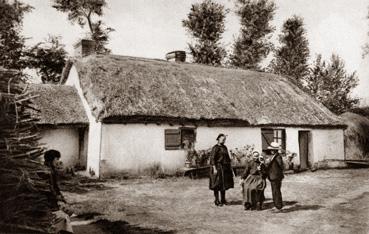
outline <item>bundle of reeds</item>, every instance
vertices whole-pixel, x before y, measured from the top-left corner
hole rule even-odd
[[[37,121],[31,111],[32,107],[32,95],[28,92],[22,76],[19,72],[0,68],[0,177],[0,231],[11,232],[36,232],[49,233],[53,232],[52,223],[54,217],[51,212],[48,200],[47,194],[50,190],[50,186],[48,178],[49,170],[37,160],[43,153],[43,148],[38,144],[39,136],[35,122]]]

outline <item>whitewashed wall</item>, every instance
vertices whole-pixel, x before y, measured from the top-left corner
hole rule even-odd
[[[309,154],[308,158],[310,165],[312,165],[317,162],[325,160],[344,160],[344,138],[342,129],[319,129],[297,128],[286,128],[286,148],[289,152],[297,153],[297,157],[293,161],[296,165],[300,165],[299,143],[298,139],[299,131],[310,131],[311,135],[309,145]]]
[[[126,171],[136,173],[138,173],[155,165],[160,165],[165,170],[174,170],[184,166],[185,158],[185,151],[181,150],[165,150],[164,133],[164,129],[174,128],[168,125],[159,125],[150,124],[146,125],[142,124],[129,124],[125,125],[121,124],[102,124],[101,166],[102,174],[106,175]]]
[[[41,138],[39,142],[45,146],[49,150],[53,149],[59,151],[61,154],[61,160],[63,163],[64,167],[71,167],[75,166],[78,162],[79,158],[79,133],[78,128],[66,128],[44,129],[41,130]]]
[[[156,164],[161,166],[164,171],[170,172],[183,167],[185,160],[185,150],[165,150],[165,138],[164,133],[165,129],[176,129],[181,126],[158,125],[152,124],[129,124],[125,125],[121,124],[102,124],[101,166],[102,174],[106,175],[124,171],[137,173],[149,168]],[[198,127],[196,130],[196,136],[195,149],[206,149],[212,147],[216,142],[216,138],[219,133],[223,133],[229,135],[226,144],[229,149],[240,147],[247,145],[254,145],[256,149],[261,150],[261,135],[260,128],[245,128],[231,127],[227,128],[211,127]]]
[[[299,142],[299,131],[310,131],[310,135],[313,130],[312,129],[300,128],[286,128],[286,150],[292,153],[296,153],[298,155],[293,159],[293,163],[296,165],[300,165],[300,161]],[[308,153],[309,151],[308,160],[309,162],[312,166],[313,160],[313,150],[312,141],[310,141],[309,144],[309,148]]]
[[[101,124],[101,145],[100,168],[102,176],[123,172],[140,173],[155,165],[159,166],[165,171],[170,173],[184,166],[185,158],[185,150],[165,150],[164,133],[164,129],[176,129],[180,126],[159,125],[153,124]],[[288,150],[298,154],[294,161],[296,165],[300,165],[298,134],[300,130],[311,130],[311,139],[309,153],[309,160],[311,164],[322,160],[333,159],[344,159],[343,142],[343,130],[326,130],[286,128],[286,146]],[[261,150],[262,145],[261,140],[261,128],[235,127],[198,127],[196,130],[196,136],[195,149],[206,149],[212,147],[216,142],[216,138],[219,133],[223,133],[228,135],[226,144],[229,149],[239,148],[248,145],[254,145],[256,150]]]
[[[87,150],[87,173],[89,174],[90,171],[92,171],[94,176],[99,176],[100,164],[100,158],[101,136],[101,123],[96,121],[95,117],[93,116],[89,106],[85,98],[79,81],[78,74],[75,67],[73,66],[70,71],[66,84],[67,85],[73,86],[76,88],[81,99],[89,121],[88,136],[84,138],[88,145]]]

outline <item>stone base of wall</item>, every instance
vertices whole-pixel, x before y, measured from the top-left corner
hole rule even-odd
[[[119,178],[143,176],[149,176],[155,178],[163,178],[167,176],[175,176],[181,174],[181,170],[184,168],[180,168],[164,169],[163,167],[159,162],[157,163],[152,163],[152,165],[145,168],[135,169],[118,169],[108,164],[105,160],[101,160],[100,167],[100,178],[104,178],[117,177]]]
[[[323,160],[325,161],[320,161],[316,163],[312,166],[312,170],[321,169],[339,169],[348,168],[348,166],[346,162],[342,160]]]

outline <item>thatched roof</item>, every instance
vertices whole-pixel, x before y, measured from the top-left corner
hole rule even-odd
[[[353,136],[357,135],[363,138],[368,139],[369,139],[369,118],[363,116],[355,113],[350,112],[346,112],[341,115],[342,118],[348,126],[346,130],[347,135]]]
[[[88,119],[85,112],[82,102],[75,88],[70,86],[61,85],[43,84],[29,84],[28,87],[32,93],[32,95],[36,95],[33,101],[35,108],[39,110],[39,115],[40,120],[37,124],[44,125],[57,125],[76,124],[80,124],[84,125],[88,124]]]
[[[345,139],[346,159],[353,160],[369,160],[369,118],[363,116],[355,113],[350,112],[346,112],[341,115],[342,118],[348,126],[344,133]]]
[[[365,106],[363,107],[357,107],[350,110],[350,112],[361,115],[361,116],[368,117],[369,119],[369,106]]]
[[[115,121],[123,122],[135,119],[141,119],[149,121],[164,119],[170,121],[174,119],[213,121],[222,120],[233,121],[253,126],[270,125],[297,126],[331,126],[342,127],[343,123],[330,111],[283,77],[267,73],[243,70],[220,68],[195,64],[169,62],[161,60],[139,58],[111,55],[94,55],[76,60],[74,64],[77,70],[82,88],[93,113],[99,121]]]

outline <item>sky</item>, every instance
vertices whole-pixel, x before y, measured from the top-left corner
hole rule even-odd
[[[339,55],[345,60],[347,71],[352,72],[356,71],[359,78],[359,85],[354,91],[354,95],[362,99],[362,104],[369,104],[369,56],[362,58],[362,46],[369,41],[369,21],[366,17],[368,13],[369,0],[308,0],[275,0],[277,8],[272,24],[277,28],[271,40],[278,45],[278,35],[285,20],[294,15],[303,17],[309,43],[311,61],[320,53],[325,59],[329,59],[333,52]],[[192,4],[202,0],[106,0],[108,5],[102,20],[110,27],[116,29],[111,35],[109,46],[114,54],[164,59],[166,53],[173,50],[187,50],[187,44],[191,39],[182,26],[181,21],[186,18]],[[48,34],[61,36],[66,49],[69,53],[73,55],[73,45],[86,34],[88,28],[82,29],[77,25],[72,25],[67,19],[67,14],[56,11],[51,5],[52,0],[22,0],[34,7],[33,11],[25,16],[23,28],[23,33],[28,39],[27,44],[32,45],[47,38]],[[239,31],[239,19],[234,13],[234,0],[213,0],[226,6],[230,11],[226,19],[226,29],[222,41],[228,51],[231,51],[231,46]]]

